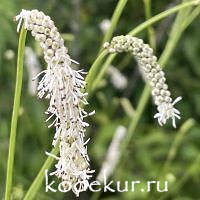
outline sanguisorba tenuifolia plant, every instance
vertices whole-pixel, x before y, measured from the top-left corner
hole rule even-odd
[[[165,75],[160,66],[157,62],[157,57],[153,55],[153,49],[149,47],[149,45],[143,43],[143,40],[129,35],[124,36],[118,36],[114,37],[110,43],[106,42],[104,46],[108,51],[110,53],[115,53],[128,52],[132,53],[135,57],[142,71],[149,82],[152,88],[152,94],[155,103],[157,107],[158,113],[154,115],[154,118],[158,118],[159,125],[165,124],[167,120],[171,118],[172,120],[173,127],[176,127],[175,119],[177,118],[180,119],[179,112],[174,106],[177,102],[181,100],[181,97],[177,97],[174,101],[172,101],[171,94],[166,83]]]
[[[32,36],[38,41],[43,51],[45,60],[47,64],[47,69],[39,73],[36,77],[42,76],[38,86],[38,94],[39,98],[49,99],[49,106],[46,112],[49,116],[46,121],[53,119],[53,121],[48,127],[54,126],[56,130],[52,145],[55,146],[59,143],[60,156],[58,156],[47,153],[50,157],[51,155],[59,161],[55,166],[56,170],[49,175],[55,175],[63,181],[69,181],[72,185],[82,181],[82,186],[79,190],[85,191],[89,185],[88,179],[89,179],[94,171],[89,169],[89,159],[87,153],[86,142],[84,142],[84,135],[85,129],[89,124],[83,121],[85,117],[94,113],[95,112],[88,113],[81,107],[88,103],[86,99],[87,93],[82,92],[85,86],[85,82],[83,76],[84,72],[81,70],[76,71],[71,66],[78,63],[71,59],[67,49],[64,45],[64,41],[61,36],[50,17],[37,10],[27,11],[29,10],[23,10],[20,14],[16,16],[16,20],[19,21],[17,31],[19,31],[23,22],[25,29],[31,31]],[[176,127],[175,118],[180,118],[179,116],[180,112],[174,108],[174,104],[182,98],[178,97],[173,103],[169,92],[164,73],[157,62],[157,58],[153,54],[153,50],[140,39],[128,35],[114,37],[110,43],[105,43],[104,47],[107,48],[109,53],[122,52],[130,52],[134,55],[149,81],[153,89],[152,94],[155,100],[155,104],[157,105],[158,113],[153,117],[157,118],[160,125],[165,124],[168,118],[172,118],[173,126]],[[78,196],[80,191],[74,189],[74,193]]]
[[[90,125],[84,121],[84,118],[94,113],[94,112],[88,113],[81,107],[88,103],[86,99],[87,93],[82,92],[85,86],[85,82],[83,76],[83,70],[77,70],[72,69],[72,63],[78,64],[70,58],[67,48],[64,45],[64,41],[61,36],[50,17],[45,15],[44,13],[37,10],[23,10],[16,18],[19,23],[17,28],[18,32],[23,21],[24,24],[24,28],[30,31],[32,35],[39,43],[43,51],[45,60],[47,64],[47,69],[41,72],[36,76],[42,76],[38,86],[38,94],[39,98],[49,99],[49,106],[46,112],[49,116],[47,120],[53,119],[53,122],[48,127],[54,126],[56,130],[53,142],[53,146],[56,146],[58,142],[59,144],[60,155],[58,157],[47,153],[48,155],[52,156],[58,160],[58,162],[55,166],[56,170],[49,175],[55,175],[63,181],[68,181],[73,185],[78,182],[83,182],[81,190],[86,190],[89,184],[88,180],[94,171],[89,169],[89,159],[86,146],[88,140],[84,142],[85,128]],[[73,191],[78,197],[79,191]]]

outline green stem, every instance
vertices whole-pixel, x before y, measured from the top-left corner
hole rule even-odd
[[[161,180],[167,172],[172,161],[176,155],[177,151],[178,148],[185,135],[188,131],[194,124],[194,120],[192,119],[188,119],[181,127],[177,134],[176,135],[175,139],[174,140],[168,153],[167,159],[166,160],[163,166],[160,174],[158,180]]]
[[[184,24],[183,22],[187,21],[188,16],[189,18],[190,12],[191,7],[187,7],[187,8],[182,9],[178,14],[172,27],[167,44],[164,49],[165,53],[164,55],[161,55],[160,59],[160,63],[162,66],[162,63],[166,63],[166,62],[169,58],[171,55],[172,49],[174,49],[176,45],[177,41],[180,37],[182,33],[185,29],[187,27],[180,26],[180,24]]]
[[[135,35],[139,33],[139,32],[153,24],[158,21],[178,11],[184,8],[192,6],[199,4],[200,3],[196,0],[195,1],[185,2],[187,3],[182,3],[176,6],[161,13],[157,15],[146,21],[140,25],[136,27],[136,28],[129,32],[130,35]]]
[[[94,62],[91,67],[89,71],[87,77],[86,75],[86,80],[85,80],[88,85],[87,85],[86,89],[89,93],[92,88],[93,80],[94,80],[96,75],[98,71],[99,69],[100,71],[99,67],[102,62],[104,58],[107,54],[107,52],[105,49],[104,52],[103,50]]]
[[[175,156],[176,156],[177,150],[179,146],[185,135],[188,131],[194,124],[194,120],[192,119],[188,119],[181,127],[176,135],[176,136],[171,146],[166,159],[164,163],[158,178],[157,179],[158,181],[162,181],[163,180],[165,175],[168,171],[170,167],[170,165]],[[155,198],[156,192],[155,187],[154,189],[151,196],[150,200],[156,199]]]
[[[196,158],[188,168],[189,169],[185,169],[182,177],[176,182],[175,183],[171,189],[172,190],[170,190],[158,199],[161,200],[168,199],[168,197],[172,194],[176,193],[181,189],[184,184],[188,179],[191,176],[197,172],[199,172],[200,160],[200,155],[199,153],[196,157]]]
[[[34,199],[34,198],[42,183],[44,179],[45,170],[50,168],[53,163],[56,160],[52,157],[48,156],[48,157],[42,166],[38,174],[31,185],[24,198],[24,200],[30,200]],[[51,150],[51,154],[56,155],[58,154],[59,148],[57,147]]]
[[[22,27],[20,34],[18,48],[17,67],[16,81],[15,88],[14,100],[12,116],[10,134],[9,145],[9,149],[7,165],[6,187],[5,194],[5,200],[9,200],[11,199],[11,195],[13,174],[13,169],[14,159],[15,149],[16,137],[16,133],[18,118],[20,103],[21,94],[23,77],[23,61],[25,44],[26,36],[27,31],[23,28]]]
[[[122,144],[121,150],[121,154],[123,154],[132,137],[133,133],[134,132],[139,121],[146,105],[150,95],[150,87],[147,85],[146,85],[141,96],[140,100],[136,109],[134,115],[131,119],[131,121],[128,127],[127,133]]]
[[[155,32],[152,26],[149,26],[147,30],[148,34],[148,38],[150,46],[155,50],[156,46]],[[145,12],[146,20],[150,19],[152,14],[151,13],[151,0],[143,0],[144,2]]]
[[[113,34],[115,28],[118,22],[124,8],[127,2],[127,0],[119,0],[114,12],[111,20],[111,24],[109,28],[104,37],[103,42],[104,45],[104,42],[108,42],[111,38]]]
[[[183,26],[184,30],[196,17],[200,14],[200,5],[196,7],[192,12],[186,21]]]
[[[100,83],[101,78],[105,73],[106,69],[107,71],[107,66],[109,66],[110,65],[112,61],[115,56],[115,54],[112,54],[106,61],[101,68],[101,69],[96,78],[94,80],[92,85],[91,83],[92,87],[92,91],[96,89],[98,85],[99,81]]]
[[[132,105],[129,99],[124,97],[125,98],[120,98],[120,103],[124,111],[128,117],[132,118],[134,116],[135,110]]]

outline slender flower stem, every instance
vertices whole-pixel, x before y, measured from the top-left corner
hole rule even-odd
[[[153,27],[151,26],[149,26],[147,30],[148,34],[148,38],[150,46],[155,50],[156,46],[155,32]],[[151,13],[151,0],[142,0],[144,1],[145,15],[147,20],[151,18],[152,14]]]
[[[18,48],[17,67],[16,81],[15,88],[14,100],[13,111],[12,116],[10,133],[9,148],[8,158],[7,165],[7,170],[6,185],[5,196],[5,200],[10,200],[11,198],[12,183],[13,175],[13,170],[14,158],[15,150],[16,136],[16,132],[18,119],[20,103],[21,94],[23,77],[23,64],[24,52],[26,36],[27,31],[23,28],[22,27],[20,34]]]
[[[155,16],[141,24],[131,31],[128,33],[131,35],[135,35],[147,27],[148,27],[158,21],[178,11],[187,7],[193,6],[198,4],[200,3],[196,0],[188,2],[185,3],[182,3],[176,6],[161,13]]]
[[[24,200],[30,200],[34,199],[35,196],[42,183],[44,179],[44,173],[46,169],[50,168],[53,163],[56,160],[53,157],[49,156],[48,157],[42,166],[39,172],[31,185],[24,198]],[[53,149],[52,148],[51,154],[53,155],[57,155],[59,151],[59,148],[57,147]]]
[[[185,135],[188,131],[194,124],[196,122],[192,119],[188,119],[181,127],[176,135],[174,140],[170,148],[166,159],[163,166],[157,179],[158,181],[162,181],[163,180],[165,175],[168,171],[170,169],[170,165],[175,156],[176,156],[177,150],[179,146]],[[152,192],[150,200],[156,199],[156,191],[155,188]]]
[[[119,0],[114,12],[111,20],[111,24],[109,28],[104,37],[103,42],[103,43],[110,40],[112,36],[116,26],[118,22],[124,8],[127,2],[127,0]]]
[[[193,119],[188,119],[181,127],[176,135],[175,139],[174,140],[168,153],[167,158],[165,161],[164,165],[163,166],[160,174],[158,180],[161,180],[165,174],[168,170],[172,160],[173,160],[176,155],[177,151],[178,148],[185,135],[188,131],[193,126],[195,122]]]
[[[107,53],[104,49],[104,52],[103,50],[94,62],[91,67],[85,80],[87,84],[87,85],[86,89],[89,93],[92,88],[92,86],[93,80],[94,80],[96,75],[98,72],[100,65],[102,62],[104,58],[107,54]]]
[[[100,73],[98,73],[98,75],[94,81],[92,85],[92,91],[96,89],[101,78],[105,73],[105,72],[107,68],[107,65],[108,67],[111,63],[113,59],[113,56],[114,58],[116,54],[112,54],[106,61],[101,68]]]
[[[175,193],[179,191],[187,180],[196,172],[199,172],[200,160],[200,154],[198,154],[192,163],[188,168],[184,170],[185,174],[184,172],[183,175],[180,179],[180,180],[175,183],[168,192],[162,195],[159,199],[157,198],[159,200],[169,199],[167,197],[171,196],[170,195]]]
[[[183,26],[185,26],[183,28],[187,27],[200,13],[200,5],[196,7],[191,13],[187,20],[184,24]]]

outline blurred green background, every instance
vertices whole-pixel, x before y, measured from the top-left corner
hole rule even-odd
[[[150,100],[135,131],[134,136],[116,170],[111,178],[122,182],[127,181],[140,180],[143,184],[151,180],[156,180],[168,155],[175,138],[179,135],[177,150],[167,170],[163,175],[165,180],[169,180],[169,189],[176,187],[175,191],[171,192],[166,199],[187,200],[200,199],[200,164],[199,160],[200,148],[200,41],[200,18],[198,17],[182,35],[171,58],[168,62],[165,70],[169,86],[173,97],[182,96],[183,100],[177,105],[182,114],[182,118],[178,122],[178,129],[173,129],[169,123],[161,128],[153,118],[156,108]],[[4,191],[10,124],[15,83],[17,48],[19,34],[16,31],[16,24],[12,18],[23,9],[36,9],[41,10],[52,18],[65,39],[65,43],[68,47],[71,57],[81,63],[81,68],[89,70],[98,53],[104,34],[100,24],[106,19],[110,19],[117,3],[117,0],[32,0],[0,0],[0,7],[0,199],[2,199]],[[87,132],[91,139],[88,145],[88,152],[91,159],[91,168],[96,170],[95,175],[96,177],[105,158],[106,151],[118,126],[123,125],[127,127],[133,114],[127,111],[127,102],[132,104],[133,109],[137,106],[144,84],[134,60],[128,56],[122,54],[112,63],[114,67],[118,68],[128,81],[127,86],[120,90],[113,85],[109,73],[105,76],[98,88],[89,100],[90,105],[87,109],[96,109],[96,115],[87,119],[91,125]],[[53,134],[53,129],[47,129],[44,113],[48,102],[38,100],[36,96],[29,93],[28,88],[29,79],[27,68],[25,67],[22,96],[17,136],[14,171],[14,199],[21,199],[37,174],[42,164],[46,158],[45,151],[50,151]],[[145,20],[143,0],[129,0],[120,19],[114,34],[125,34],[133,28]],[[159,57],[166,43],[171,26],[175,18],[175,14],[154,25],[156,41],[156,55]],[[113,193],[102,193],[99,199],[150,199],[147,193],[136,190],[135,192]],[[35,199],[41,200],[66,199],[78,199],[71,193],[44,193],[44,183]],[[181,1],[157,0],[152,0],[152,14],[155,15]],[[26,45],[31,46],[36,54],[43,69],[45,69],[45,64],[40,49],[34,39],[28,34]],[[193,123],[192,118],[195,123],[185,132],[179,130],[184,123]],[[80,195],[79,199],[91,199],[92,193],[88,191]],[[139,36],[147,42],[147,32],[143,31]]]

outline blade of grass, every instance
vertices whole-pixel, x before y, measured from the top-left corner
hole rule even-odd
[[[11,198],[12,185],[13,177],[13,172],[14,156],[15,152],[16,134],[17,126],[19,111],[21,95],[22,86],[23,78],[23,64],[24,52],[26,36],[27,31],[23,28],[22,28],[20,32],[19,42],[18,47],[17,68],[16,78],[15,89],[14,100],[12,116],[11,123],[10,135],[9,144],[9,149],[7,165],[6,185],[5,194],[5,200],[10,200]]]
[[[163,180],[165,175],[168,171],[170,167],[172,161],[176,155],[178,148],[185,135],[188,131],[194,124],[195,123],[193,119],[188,119],[181,127],[176,135],[174,140],[170,148],[166,159],[164,163],[158,178],[157,179],[158,181],[162,181]],[[152,192],[150,200],[151,198],[151,200],[156,199],[157,199],[156,194],[156,192],[155,187],[153,191]]]
[[[170,190],[158,199],[161,200],[168,199],[168,197],[172,194],[174,194],[179,191],[187,180],[194,174],[196,174],[196,172],[199,172],[200,160],[200,154],[196,156],[196,158],[188,168],[189,169],[184,170],[185,173],[183,175],[179,180],[180,181],[176,182],[175,183],[171,189],[172,190]]]
[[[89,93],[91,91],[92,87],[93,80],[94,80],[97,73],[99,69],[98,67],[98,65],[99,67],[102,62],[104,58],[107,54],[107,53],[104,49],[104,52],[103,50],[94,62],[91,67],[86,77],[86,80],[85,80],[87,84],[86,89]]]
[[[99,83],[101,78],[105,73],[106,69],[107,71],[107,66],[109,66],[113,60],[113,58],[114,58],[116,54],[113,54],[110,56],[109,57],[105,62],[102,67],[99,73],[98,72],[98,76],[94,79],[91,89],[93,91],[97,88],[98,84]]]
[[[166,159],[163,166],[160,174],[158,180],[160,180],[168,170],[172,161],[176,155],[178,148],[184,138],[185,135],[188,131],[193,126],[195,122],[193,119],[188,119],[181,127],[176,135],[174,140],[170,148]]]
[[[117,5],[112,16],[111,23],[111,24],[103,39],[102,45],[103,44],[105,43],[103,42],[109,41],[112,37],[114,31],[121,15],[124,8],[126,6],[127,0],[119,0]]]
[[[156,45],[155,32],[153,27],[151,26],[150,25],[147,29],[148,34],[148,38],[150,46],[155,50],[156,49]],[[152,3],[151,5],[151,0],[143,0],[144,4],[145,12],[146,20],[150,19],[152,15],[151,12],[151,7]]]
[[[46,169],[49,169],[55,160],[53,157],[48,156],[48,157],[42,166],[39,172],[34,180],[31,185],[24,198],[24,200],[30,200],[34,199],[37,192],[41,186],[42,183],[44,179],[44,174]],[[59,151],[59,148],[57,147],[53,149],[52,149],[50,153],[50,154],[55,155],[57,155]]]
[[[199,16],[200,12],[200,5],[198,6],[193,10],[188,18],[183,25],[184,30],[186,27],[188,27],[188,26],[191,22],[195,20],[195,18]]]

